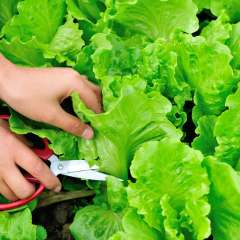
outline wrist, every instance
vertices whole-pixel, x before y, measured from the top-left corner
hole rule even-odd
[[[0,53],[0,100],[6,101],[5,100],[5,95],[4,93],[6,89],[5,88],[6,85],[8,81],[10,75],[16,66],[7,59],[2,55]]]

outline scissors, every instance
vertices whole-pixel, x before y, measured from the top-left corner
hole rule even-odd
[[[47,139],[42,139],[44,147],[40,149],[36,148],[31,149],[36,153],[36,155],[45,161],[50,161],[50,168],[55,176],[62,175],[86,180],[90,180],[105,181],[108,175],[104,173],[99,172],[99,167],[96,165],[90,166],[86,160],[69,160],[65,161],[58,158],[49,147],[49,143]],[[12,202],[8,203],[0,203],[0,211],[11,210],[25,205],[30,202],[36,198],[45,190],[45,186],[39,182],[39,180],[28,174],[24,176],[28,181],[34,184],[38,184],[40,186],[36,190],[30,197]],[[0,119],[5,120],[9,120],[10,115],[0,115]]]

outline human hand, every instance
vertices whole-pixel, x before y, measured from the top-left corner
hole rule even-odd
[[[4,59],[5,63],[1,68],[0,75],[0,98],[6,102],[10,106],[18,112],[31,119],[53,125],[73,134],[88,139],[93,138],[93,131],[91,127],[83,123],[76,117],[64,111],[60,105],[63,100],[68,97],[74,92],[78,92],[81,98],[87,106],[97,113],[101,113],[101,93],[99,88],[84,77],[80,75],[75,71],[69,68],[28,68],[16,66]]]
[[[25,179],[18,167],[20,167],[25,170],[37,179],[42,183],[49,189],[58,192],[61,190],[61,184],[57,177],[53,174],[45,163],[39,158],[35,154],[31,149],[27,146],[26,141],[22,136],[18,136],[11,132],[10,131],[6,122],[0,119],[0,193],[9,200],[14,201],[18,199],[23,199],[28,197],[32,195],[34,191],[34,186]]]

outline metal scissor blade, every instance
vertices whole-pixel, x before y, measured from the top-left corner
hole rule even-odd
[[[86,160],[69,160],[63,161],[65,160],[59,160],[59,158],[57,156],[53,155],[49,158],[50,163],[51,161],[51,165],[50,167],[52,171],[55,175],[59,175],[60,174],[65,175],[68,173],[86,171],[93,170],[97,170],[100,168],[96,165],[92,166],[90,166]]]
[[[102,181],[106,181],[106,180],[109,175],[99,172],[93,170],[89,170],[87,171],[83,171],[75,172],[77,171],[73,172],[64,174],[63,175],[72,177],[79,178],[87,180],[93,180]]]

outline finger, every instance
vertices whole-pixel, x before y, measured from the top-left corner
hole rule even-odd
[[[98,100],[98,101],[101,105],[101,113],[102,111],[102,94],[100,88],[94,84],[87,80],[87,78],[83,78],[85,83],[92,89],[96,96]]]
[[[17,139],[18,139],[27,146],[29,147],[33,147],[33,143],[29,141],[26,137],[22,135],[16,135],[18,134],[15,135]]]
[[[90,139],[93,137],[94,133],[91,127],[86,124],[82,122],[76,117],[66,112],[58,105],[56,105],[54,110],[50,110],[52,117],[50,116],[48,121],[50,124],[60,128],[68,132],[74,134],[72,135],[80,136],[86,139]]]
[[[81,76],[81,77],[86,84],[94,91],[97,96],[97,97],[101,97],[101,91],[99,87],[90,81],[84,76]]]
[[[4,181],[1,180],[0,183],[0,193],[7,199],[11,201],[16,201],[18,198],[17,197],[11,190]]]
[[[81,80],[75,82],[74,88],[73,91],[77,91],[79,93],[80,97],[88,107],[97,113],[100,113],[102,110],[101,102],[99,101],[99,97],[97,97],[97,96],[93,90],[81,79]]]
[[[54,175],[46,164],[39,158],[38,158],[32,150],[26,148],[26,150],[25,151],[21,151],[21,155],[19,152],[19,157],[15,160],[16,164],[25,170],[38,180],[49,189],[58,192],[61,190],[61,184],[58,178]]]
[[[15,195],[20,199],[24,199],[31,196],[34,192],[35,190],[33,185],[24,178],[17,166],[13,164],[9,164],[8,166],[8,170],[3,172],[2,175],[2,179],[3,177],[4,181]]]

